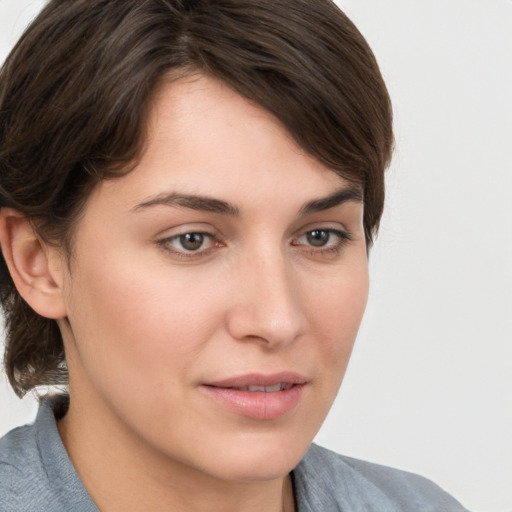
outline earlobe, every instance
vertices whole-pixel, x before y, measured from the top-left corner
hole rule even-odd
[[[56,319],[66,317],[66,310],[62,290],[62,270],[60,264],[56,264],[58,259],[56,249],[48,247],[40,238],[35,231],[32,224],[26,217],[16,210],[4,207],[0,212],[0,243],[3,255],[12,278],[19,293],[30,306],[39,314],[44,317]]]

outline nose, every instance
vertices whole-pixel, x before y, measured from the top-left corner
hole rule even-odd
[[[254,340],[260,342],[269,348],[283,347],[292,343],[305,331],[307,322],[300,294],[300,281],[297,272],[290,263],[280,253],[272,255],[266,254],[246,261],[240,272],[237,272],[237,282],[234,289],[232,304],[227,316],[227,322],[229,333],[237,340]]]

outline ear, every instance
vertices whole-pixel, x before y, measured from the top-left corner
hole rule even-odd
[[[42,241],[35,231],[30,221],[22,214],[16,210],[9,208],[1,208],[0,213],[0,243],[3,255],[17,290],[27,303],[41,316],[54,319],[66,318],[66,309],[62,291],[63,273],[62,256],[56,248],[50,247]]]

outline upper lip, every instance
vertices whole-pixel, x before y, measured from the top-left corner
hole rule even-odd
[[[249,386],[271,386],[279,384],[299,385],[308,383],[308,379],[299,373],[286,371],[277,373],[269,374],[252,373],[204,383],[203,385],[214,387],[227,388],[237,388]]]

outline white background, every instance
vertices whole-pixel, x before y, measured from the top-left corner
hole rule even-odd
[[[387,208],[378,241],[371,255],[372,288],[367,312],[342,392],[316,441],[340,452],[424,474],[439,483],[475,512],[512,512],[512,45],[512,2],[508,0],[339,0],[340,5],[359,27],[374,49],[394,100],[397,145],[394,162],[388,174]],[[6,54],[24,26],[44,2],[24,0],[0,0],[0,61]],[[0,380],[0,434],[34,417],[35,403],[31,396],[21,401],[14,397],[2,376]]]

